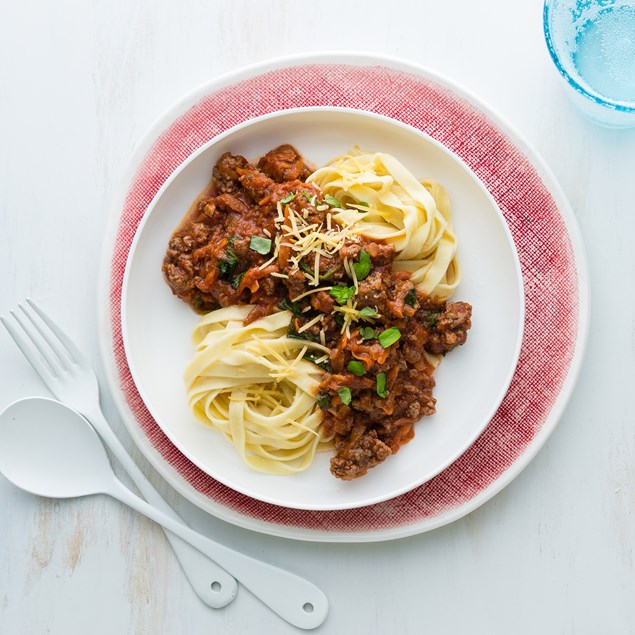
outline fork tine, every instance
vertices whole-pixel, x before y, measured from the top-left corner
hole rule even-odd
[[[72,340],[42,308],[34,301],[30,298],[26,298],[27,303],[54,334],[64,347],[65,351],[72,361],[77,364],[81,363],[85,359],[83,355]]]
[[[64,370],[69,370],[72,362],[60,343],[37,317],[30,308],[19,303],[18,307],[22,313],[28,320],[30,324],[29,327],[19,320],[18,316],[14,313],[14,317],[20,321],[21,326],[27,333],[40,353],[50,362],[52,366],[56,363]]]
[[[30,337],[21,332],[4,316],[0,316],[0,320],[7,331],[23,354],[46,385],[50,388],[49,381],[58,376],[58,372],[54,366],[42,355],[38,355],[39,350],[35,345]],[[24,328],[13,311],[11,314],[22,328]]]

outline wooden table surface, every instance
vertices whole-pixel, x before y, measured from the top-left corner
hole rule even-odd
[[[240,529],[205,514],[165,485],[134,447],[109,394],[102,395],[105,413],[141,468],[193,527],[242,551],[286,566],[318,583],[331,599],[331,613],[317,633],[518,635],[635,633],[635,248],[635,129],[619,131],[598,128],[581,117],[566,98],[549,59],[542,35],[542,3],[538,0],[346,2],[286,0],[168,0],[58,1],[1,2],[0,41],[0,314],[27,296],[35,298],[69,331],[103,377],[96,320],[99,256],[113,196],[134,146],[157,117],[183,94],[222,73],[276,56],[319,50],[360,50],[397,56],[429,67],[455,80],[504,116],[545,158],[573,206],[587,249],[591,290],[590,338],[577,386],[555,432],[531,464],[496,497],[463,519],[423,535],[375,544],[316,544],[275,538]],[[55,502],[26,495],[0,477],[0,633],[9,635],[248,634],[300,632],[281,621],[242,588],[234,603],[219,611],[205,607],[191,590],[160,528],[105,496]],[[49,394],[5,333],[0,333],[0,409],[21,396]]]

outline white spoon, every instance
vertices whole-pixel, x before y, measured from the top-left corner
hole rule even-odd
[[[21,399],[9,405],[0,415],[0,472],[10,481],[22,489],[37,495],[55,498],[72,498],[102,493],[112,496],[155,521],[196,548],[229,572],[266,605],[288,622],[299,628],[310,629],[316,628],[325,620],[328,610],[328,600],[321,590],[303,578],[230,549],[205,537],[153,507],[130,491],[116,478],[98,435],[86,420],[75,411],[55,400],[37,397]]]

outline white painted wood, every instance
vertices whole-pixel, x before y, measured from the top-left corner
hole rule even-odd
[[[0,25],[0,307],[2,314],[27,294],[34,297],[67,328],[95,365],[100,364],[95,321],[96,283],[102,234],[106,225],[110,199],[135,142],[162,111],[192,87],[241,65],[294,52],[334,49],[361,49],[403,57],[448,75],[497,109],[537,147],[560,181],[578,217],[588,250],[592,297],[590,343],[577,388],[557,430],[532,464],[504,491],[468,517],[440,530],[394,542],[360,545],[306,544],[253,534],[208,517],[163,484],[131,444],[108,396],[102,402],[121,439],[160,491],[195,528],[246,553],[269,560],[311,579],[328,593],[332,611],[319,633],[419,633],[489,635],[635,633],[635,397],[635,297],[632,280],[635,269],[635,131],[609,131],[592,126],[578,115],[562,93],[542,39],[540,1],[396,0],[389,2],[198,0],[31,1],[2,3]],[[104,497],[56,503],[22,494],[0,477],[0,633],[11,635],[255,634],[295,633],[242,588],[235,602],[219,612],[205,607],[191,591],[161,531],[147,520]],[[21,396],[47,393],[7,336],[0,333],[0,407]]]

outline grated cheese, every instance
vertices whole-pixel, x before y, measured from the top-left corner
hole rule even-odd
[[[324,314],[319,314],[308,322],[298,329],[297,333],[302,333],[310,328],[318,322],[323,321],[323,320],[325,316]]]
[[[298,301],[298,300],[311,294],[316,293],[320,291],[326,291],[330,290],[333,286],[327,286],[318,288],[314,289],[311,289],[291,299],[292,302]]]
[[[320,280],[320,264],[321,258],[332,258],[344,245],[347,240],[359,241],[358,235],[348,226],[333,226],[331,212],[327,216],[327,228],[321,223],[309,223],[307,210],[297,211],[292,207],[288,205],[283,209],[279,202],[277,206],[278,216],[275,222],[283,224],[279,227],[280,233],[276,237],[274,251],[272,258],[261,266],[261,269],[275,261],[279,254],[281,247],[288,247],[293,251],[288,260],[293,266],[302,271],[310,286],[318,287]],[[312,272],[305,271],[301,262],[306,258],[312,258]],[[317,207],[322,208],[329,209],[328,205]]]

